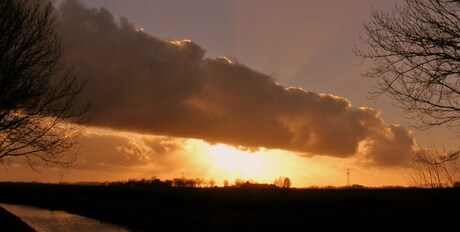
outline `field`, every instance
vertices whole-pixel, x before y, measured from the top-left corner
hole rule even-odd
[[[207,188],[139,188],[103,186],[0,183],[0,202],[24,204],[57,210],[63,210],[108,222],[125,226],[134,230],[147,231],[168,228],[172,230],[188,230],[192,229],[211,230],[273,230],[277,229],[306,231],[316,229],[324,230],[337,229],[345,229],[373,231],[413,231],[417,230],[448,231],[457,229],[460,205],[460,189],[295,189]]]

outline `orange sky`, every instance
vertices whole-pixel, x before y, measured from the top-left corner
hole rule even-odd
[[[294,187],[317,186],[325,186],[329,185],[342,186],[346,184],[346,170],[350,168],[352,184],[363,184],[369,186],[398,185],[410,185],[409,174],[404,167],[381,168],[361,165],[358,159],[331,158],[324,156],[317,156],[306,158],[294,152],[279,150],[262,149],[255,151],[242,150],[223,144],[211,144],[195,139],[186,139],[136,134],[103,129],[89,128],[81,145],[78,160],[72,168],[48,167],[41,167],[38,172],[31,170],[26,163],[17,160],[12,164],[1,170],[1,179],[9,181],[77,182],[82,181],[111,181],[157,177],[164,180],[178,177],[197,178],[214,179],[217,185],[222,186],[225,179],[232,184],[236,178],[251,179],[263,183],[272,183],[274,179],[280,176],[287,176],[291,178]]]
[[[0,180],[57,182],[62,181],[109,181],[157,177],[164,179],[179,177],[214,179],[219,186],[225,179],[232,183],[236,178],[253,179],[259,182],[270,183],[279,176],[289,176],[295,187],[312,186],[345,185],[347,169],[351,171],[351,183],[369,186],[396,185],[410,185],[410,161],[417,149],[427,146],[453,146],[456,137],[444,129],[419,131],[409,127],[411,122],[401,116],[399,111],[384,97],[375,102],[366,98],[373,84],[359,75],[369,64],[362,64],[352,53],[353,46],[358,43],[362,25],[369,17],[370,9],[390,9],[396,1],[360,0],[351,2],[339,1],[281,1],[268,3],[264,1],[151,1],[88,0],[82,3],[75,1],[60,1],[58,27],[63,39],[67,61],[74,66],[77,76],[89,81],[82,98],[91,102],[93,106],[89,113],[92,120],[79,147],[79,159],[72,168],[42,167],[38,173],[32,171],[19,159],[0,170]]]

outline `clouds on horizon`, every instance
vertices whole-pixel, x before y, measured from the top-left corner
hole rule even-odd
[[[205,57],[205,50],[190,40],[176,41],[162,40],[154,37],[137,28],[126,19],[115,20],[111,13],[103,8],[91,10],[76,0],[69,0],[62,3],[59,9],[58,27],[63,39],[67,62],[73,65],[77,76],[86,80],[87,84],[81,96],[92,103],[89,115],[93,126],[150,134],[202,139],[211,143],[224,143],[237,146],[274,148],[300,152],[306,156],[321,155],[336,157],[360,156],[367,164],[386,166],[402,164],[409,160],[416,148],[415,140],[408,130],[400,126],[386,124],[375,109],[352,107],[348,99],[328,94],[318,94],[298,88],[287,88],[277,84],[273,78],[222,57],[211,59]]]

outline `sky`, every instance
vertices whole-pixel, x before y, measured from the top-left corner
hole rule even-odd
[[[0,180],[32,180],[49,182],[68,181],[109,181],[157,177],[161,179],[180,177],[214,179],[219,186],[226,180],[232,183],[236,178],[249,179],[269,183],[279,176],[289,176],[295,187],[312,186],[345,185],[349,168],[352,183],[370,186],[395,185],[410,185],[410,163],[417,150],[429,146],[455,146],[456,135],[444,128],[417,130],[385,96],[375,100],[368,99],[375,83],[359,75],[371,65],[354,56],[353,47],[361,45],[359,38],[364,23],[369,20],[371,9],[387,11],[402,0],[387,1],[371,0],[339,1],[256,1],[172,0],[164,1],[142,0],[134,1],[112,0],[55,1],[58,12],[57,28],[62,37],[66,60],[74,69],[76,76],[88,82],[82,94],[82,102],[92,102],[89,114],[91,120],[78,148],[79,158],[72,168],[41,167],[39,172],[34,172],[19,159],[0,170]]]

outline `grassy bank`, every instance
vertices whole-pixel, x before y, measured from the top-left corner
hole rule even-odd
[[[0,231],[17,232],[31,232],[35,231],[19,218],[5,210],[4,208],[0,207]]]
[[[150,231],[160,228],[169,228],[175,230],[188,230],[192,228],[211,230],[249,230],[300,229],[304,230],[315,229],[339,229],[403,231],[423,230],[446,231],[457,229],[460,204],[460,191],[456,189],[358,189],[324,190],[247,189],[229,188],[198,189],[184,188],[139,188],[96,186],[25,184],[1,183],[0,188],[0,201],[24,204],[58,210],[62,210],[143,231]]]

